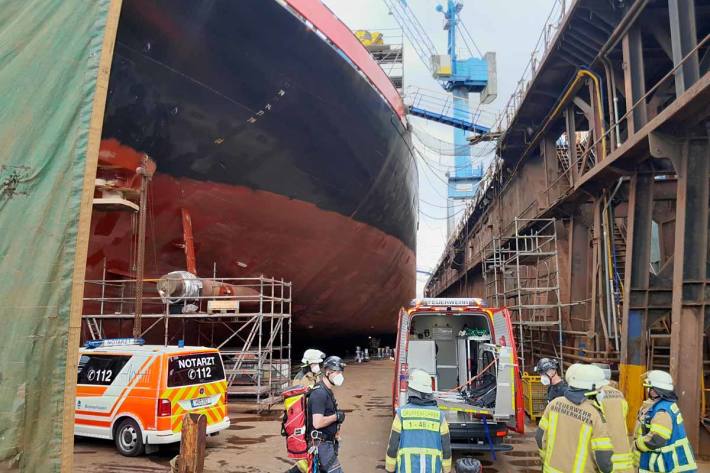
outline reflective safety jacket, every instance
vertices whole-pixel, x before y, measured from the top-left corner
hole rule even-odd
[[[602,410],[614,451],[612,458],[613,468],[613,473],[635,473],[636,471],[633,462],[633,456],[626,423],[626,418],[628,411],[628,404],[621,391],[610,386],[606,386],[601,388],[597,399]]]
[[[650,405],[644,405],[640,413],[635,433],[634,445],[638,459],[640,473],[655,472],[697,472],[697,468],[692,450],[687,438],[683,423],[682,415],[676,403],[672,401],[661,399]]]
[[[568,390],[567,395],[555,399],[548,404],[539,423],[536,437],[543,465],[542,473],[593,473],[597,472],[608,473],[612,472],[612,461],[613,447],[602,413],[591,399],[581,398],[578,403],[568,399],[571,395]]]
[[[451,471],[452,462],[450,437],[448,425],[443,414],[436,405],[435,401],[426,401],[410,399],[409,403],[399,409],[394,418],[387,451],[385,468],[387,472],[395,473],[447,473]]]

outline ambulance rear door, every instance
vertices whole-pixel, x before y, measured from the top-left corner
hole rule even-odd
[[[522,396],[522,387],[514,334],[510,312],[505,308],[493,309],[492,315],[494,342],[498,347],[498,358],[497,377],[498,383],[496,395],[496,417],[509,417],[509,428],[519,433],[524,433],[524,412]]]
[[[395,370],[393,380],[393,390],[392,394],[393,412],[401,405],[406,404],[406,397],[408,373],[407,355],[410,323],[411,319],[411,315],[402,307],[399,314],[397,337],[395,352]]]

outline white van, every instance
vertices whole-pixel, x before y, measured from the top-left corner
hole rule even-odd
[[[470,450],[511,450],[511,446],[504,443],[510,429],[522,433],[524,429],[524,416],[520,376],[510,314],[507,309],[486,307],[482,300],[477,298],[446,299],[442,298],[417,299],[400,311],[393,390],[393,409],[406,403],[408,374],[413,369],[421,369],[430,375],[435,398],[440,409],[445,412],[451,433],[452,448]]]

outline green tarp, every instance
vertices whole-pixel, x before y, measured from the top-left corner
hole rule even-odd
[[[52,472],[60,470],[63,442],[71,442],[71,436],[63,437],[66,364],[69,335],[72,288],[76,254],[83,255],[86,236],[78,231],[81,202],[87,159],[92,163],[89,128],[98,88],[99,67],[104,46],[104,38],[112,0],[3,0],[0,6],[0,471]],[[73,393],[68,392],[68,406],[73,406]],[[103,103],[93,115],[103,114]]]

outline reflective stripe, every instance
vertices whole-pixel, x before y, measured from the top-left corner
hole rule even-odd
[[[670,405],[670,409],[673,413],[678,414],[680,412],[678,407],[676,403],[674,403]]]
[[[662,454],[653,452],[655,453],[651,453],[650,458],[650,464],[651,466],[655,465],[656,469],[657,472],[664,473],[666,472],[665,463]]]
[[[641,452],[648,452],[651,450],[650,449],[646,444],[642,435],[636,439],[636,445],[637,449]]]
[[[435,466],[438,460],[442,458],[442,452],[436,449],[411,447],[409,448],[402,448],[398,451],[397,466],[397,472],[416,473],[412,471],[412,460],[415,455],[419,457],[419,465],[421,471],[426,471],[427,460],[430,460],[432,465],[432,471],[436,471]],[[451,461],[449,458],[448,463],[450,467]],[[404,469],[402,469],[402,464],[404,464]]]
[[[549,430],[547,434],[547,443],[545,447],[545,455],[544,462],[546,465],[549,464],[554,448],[556,434],[557,432],[558,416],[558,412],[550,412],[550,423]]]
[[[399,455],[413,454],[420,455],[430,455],[440,457],[442,456],[442,452],[438,449],[430,448],[408,447],[410,448],[400,448]]]
[[[662,438],[666,440],[670,439],[670,438],[672,434],[672,430],[665,427],[659,424],[651,424],[650,428],[650,432],[655,433],[662,437]]]
[[[390,469],[394,470],[397,465],[397,459],[387,456],[386,459],[386,469],[390,470]]]
[[[433,431],[438,433],[440,429],[440,425],[438,422],[434,422],[426,420],[403,420],[403,428],[406,430],[424,430]]]
[[[584,471],[588,455],[588,447],[592,431],[591,425],[587,424],[583,424],[579,437],[573,467],[573,473],[581,473]],[[594,450],[594,442],[598,440],[605,440],[603,439],[592,439],[592,447]]]
[[[593,450],[613,450],[613,445],[609,437],[600,437],[591,440],[591,445]]]
[[[539,421],[538,426],[539,428],[543,430],[546,430],[549,425],[548,419],[544,417]]]
[[[410,418],[419,418],[430,419],[438,421],[440,420],[441,416],[440,412],[438,410],[430,409],[417,409],[405,408],[400,411],[400,414],[403,419]]]

